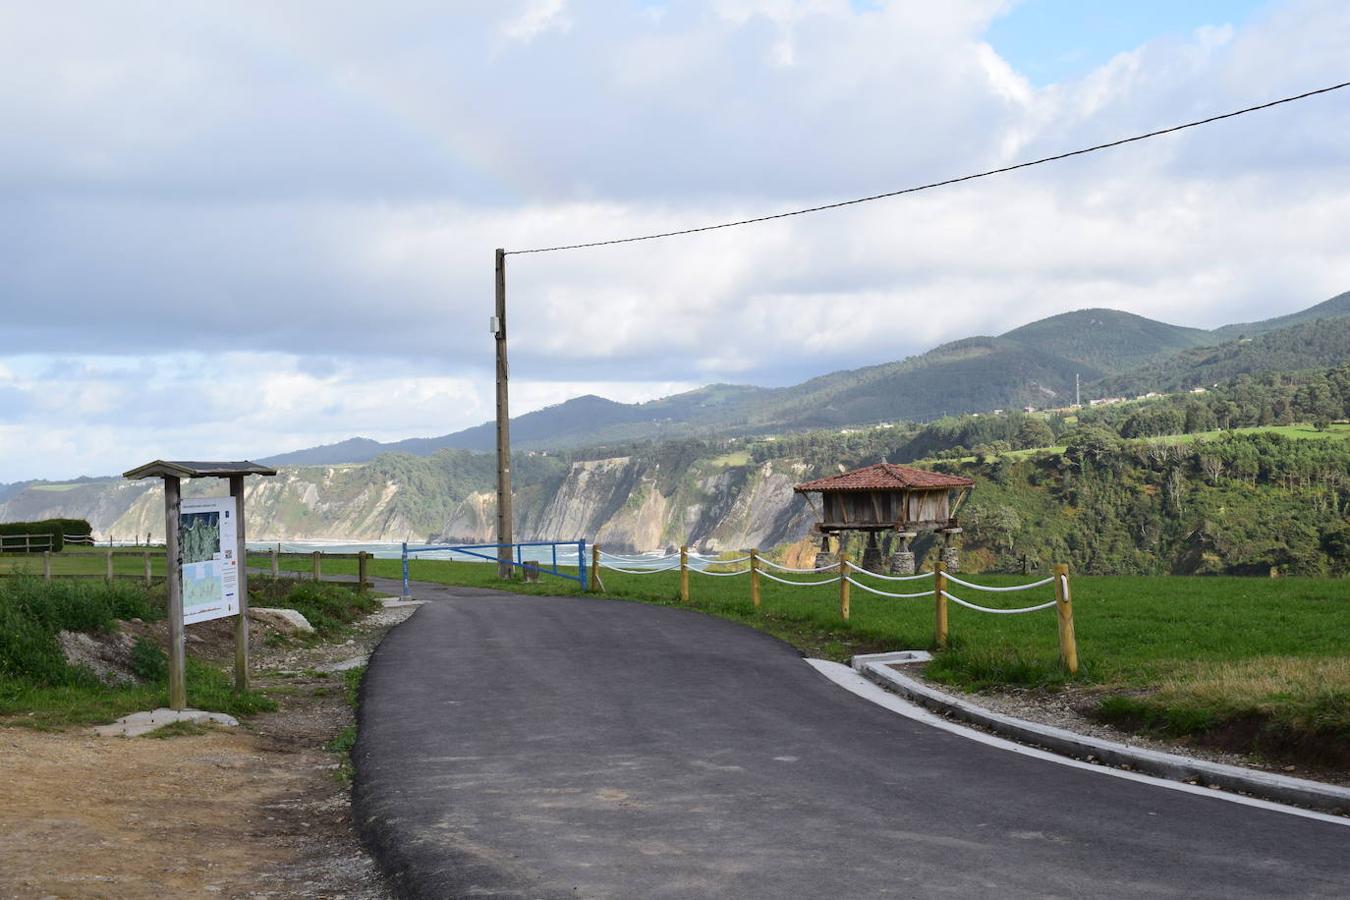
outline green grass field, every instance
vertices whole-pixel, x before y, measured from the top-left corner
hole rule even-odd
[[[1248,434],[1271,433],[1295,440],[1317,440],[1350,439],[1350,423],[1333,423],[1325,431],[1319,431],[1310,424],[1299,424],[1279,426],[1260,426],[1239,428],[1228,431],[1217,430],[1197,433],[1159,436],[1145,439],[1151,443],[1185,444],[1201,440],[1214,440],[1229,434]],[[1059,456],[1065,452],[1065,446],[1055,446],[1010,451],[996,455],[1000,458],[1021,459],[1043,454]],[[978,459],[975,455],[958,458],[957,462],[972,463]],[[937,460],[920,460],[929,463]]]
[[[1078,576],[1071,580],[1081,668],[1074,680],[1059,665],[1055,610],[1003,617],[949,606],[951,648],[937,655],[928,676],[963,690],[1029,687],[1053,690],[1072,685],[1099,693],[1101,717],[1142,731],[1222,739],[1226,745],[1301,760],[1350,766],[1350,581],[1332,579],[1289,578]],[[811,656],[844,661],[856,653],[933,647],[933,599],[894,600],[851,589],[851,620],[840,621],[837,585],[790,587],[762,580],[762,609],[752,608],[747,577],[717,578],[691,572],[691,607],[772,633]],[[577,583],[544,575],[538,585],[498,582],[493,565],[414,559],[409,568],[413,580],[511,590],[518,593],[578,595]],[[607,598],[678,606],[678,572],[633,575],[603,570]],[[1027,606],[1052,598],[1051,585],[1027,592],[991,594],[953,586],[955,595],[986,606]],[[1035,578],[980,575],[964,580],[996,586],[1024,583]],[[399,560],[375,560],[370,575],[401,578]],[[324,565],[324,572],[354,574],[355,562],[335,560]],[[930,586],[929,582],[908,582],[916,587],[877,583],[883,589],[906,593]],[[307,572],[302,560],[291,567]]]
[[[1149,438],[1149,442],[1188,443],[1200,440],[1214,440],[1226,434],[1248,434],[1271,433],[1295,440],[1315,440],[1350,439],[1350,424],[1342,423],[1333,423],[1325,430],[1319,431],[1310,424],[1298,424],[1278,426],[1261,426],[1240,428],[1225,432],[1218,430],[1188,434],[1164,436]]]
[[[102,577],[106,572],[107,549],[68,546],[51,556],[52,575],[59,576]],[[43,571],[43,554],[0,553],[0,575],[19,574],[41,576]],[[132,548],[117,548],[113,558],[115,576],[119,578],[144,578],[144,554]],[[163,578],[165,570],[165,557],[163,547],[150,549],[152,577]]]

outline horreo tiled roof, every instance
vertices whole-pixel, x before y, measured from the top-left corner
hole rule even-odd
[[[853,471],[800,484],[794,488],[795,493],[819,492],[957,488],[974,486],[973,480],[964,477],[928,471],[896,464],[881,463]]]

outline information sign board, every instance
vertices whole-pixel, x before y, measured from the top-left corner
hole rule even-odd
[[[182,561],[181,570],[184,625],[239,614],[238,586],[240,561],[238,557],[236,500],[232,497],[182,499],[179,521],[179,548]]]

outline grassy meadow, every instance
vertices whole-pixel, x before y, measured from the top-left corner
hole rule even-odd
[[[0,723],[42,728],[106,722],[134,711],[168,705],[168,661],[159,641],[141,637],[130,655],[136,683],[112,686],[99,682],[89,671],[67,665],[56,636],[63,630],[99,634],[118,630],[120,621],[139,619],[145,623],[160,623],[167,615],[163,583],[148,588],[136,580],[118,580],[55,578],[49,582],[26,574],[0,578]],[[340,641],[349,623],[380,606],[370,594],[353,591],[349,586],[273,580],[255,575],[250,581],[251,602],[300,609],[317,629],[312,641]],[[188,702],[193,706],[240,716],[276,708],[273,700],[259,691],[235,692],[232,674],[223,667],[195,658],[190,646],[186,669]]]
[[[1185,736],[1281,758],[1350,767],[1350,583],[1343,579],[1147,576],[1075,576],[1071,581],[1081,672],[1073,679],[1059,665],[1055,610],[1013,616],[989,615],[949,604],[950,649],[937,655],[926,671],[929,677],[962,690],[1017,688],[1083,690],[1091,695],[1097,717],[1132,729],[1176,737]],[[840,620],[837,584],[793,588],[761,579],[762,609],[752,607],[747,577],[719,578],[690,572],[690,607],[755,627],[783,639],[808,655],[845,662],[853,654],[933,647],[933,599],[901,600],[878,597],[852,587],[850,621]],[[412,580],[500,589],[532,594],[578,595],[577,583],[543,575],[538,585],[498,582],[493,565],[414,559],[409,566]],[[637,575],[602,570],[607,598],[678,606],[678,572]],[[953,586],[951,593],[984,606],[1020,607],[1052,599],[1052,585],[1025,592],[994,594]],[[981,575],[963,579],[996,587],[1024,583],[1036,577]],[[375,560],[370,575],[401,578],[399,560]],[[913,592],[932,586],[922,582],[874,583],[884,591]],[[355,574],[355,562],[335,560],[324,564],[326,574]],[[291,566],[307,572],[307,562],[297,559]],[[806,582],[823,576],[795,576]]]
[[[50,556],[53,576],[102,578],[106,575],[107,547],[83,547],[69,545]],[[0,575],[20,574],[40,577],[43,572],[43,554],[0,553]],[[113,552],[114,575],[119,578],[144,578],[144,552],[133,548],[118,547]],[[152,576],[161,580],[164,576],[166,565],[163,546],[149,549]]]

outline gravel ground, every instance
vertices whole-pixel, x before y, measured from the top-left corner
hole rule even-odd
[[[0,726],[0,767],[5,785],[0,810],[0,898],[117,897],[345,898],[349,900],[387,900],[392,894],[352,826],[349,785],[340,777],[341,759],[328,745],[355,718],[345,696],[343,669],[363,662],[387,631],[410,616],[416,607],[400,606],[375,612],[357,623],[349,640],[332,645],[270,647],[264,628],[254,626],[251,656],[255,687],[263,688],[279,703],[279,710],[251,717],[240,727],[165,739],[94,737],[91,729],[78,728],[52,733]],[[231,652],[229,623],[190,626],[190,655],[227,660]]]

